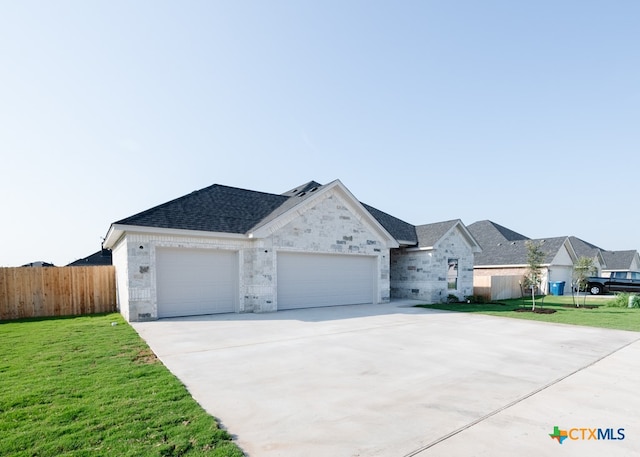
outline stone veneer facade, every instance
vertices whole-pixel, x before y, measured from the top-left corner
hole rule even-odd
[[[439,303],[447,301],[449,294],[455,295],[460,300],[473,294],[473,274],[474,254],[472,249],[458,229],[450,232],[441,239],[433,249],[425,250],[414,248],[404,248],[392,249],[390,267],[391,280],[390,289],[392,298],[406,298],[423,300],[427,303]],[[449,259],[458,259],[458,280],[456,289],[448,289],[447,274]]]
[[[237,234],[212,234],[171,230],[157,230],[146,233],[130,231],[125,234],[113,248],[113,262],[116,268],[118,303],[121,312],[128,321],[157,320],[156,259],[156,248],[163,247],[231,250],[238,253],[238,296],[236,312],[266,312],[277,311],[277,258],[279,251],[372,256],[377,258],[376,294],[374,298],[378,304],[388,302],[390,298],[390,278],[388,241],[372,223],[369,216],[338,192],[332,191],[307,201],[291,213],[277,219],[262,230],[260,235],[253,238]]]

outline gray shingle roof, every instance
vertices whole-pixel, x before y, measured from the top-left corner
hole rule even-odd
[[[286,197],[282,204],[275,209],[269,214],[254,225],[252,229],[262,226],[275,219],[290,209],[294,207],[303,201],[313,196],[317,190],[323,187],[322,185],[314,181],[310,181],[310,182],[286,192],[282,196]]]
[[[297,196],[303,193],[309,192],[313,189],[316,189],[322,186],[322,184],[316,182],[312,180],[312,181],[296,187],[286,192],[282,193],[283,196],[291,197],[292,196]]]
[[[418,241],[415,226],[379,210],[371,206],[361,202],[364,207],[397,241],[407,241],[417,245]]]
[[[539,244],[541,249],[545,256],[542,264],[550,264],[568,237],[551,238],[534,240],[526,240],[502,241],[494,245],[481,245],[482,249],[482,253],[477,253],[474,258],[474,266],[527,265],[527,250],[526,241],[531,241]]]
[[[569,239],[578,257],[583,257],[592,258],[596,256],[602,249],[594,245],[574,236],[570,236]]]
[[[633,259],[637,252],[638,251],[632,250],[628,250],[624,251],[603,251],[602,254],[605,261],[607,271],[608,270],[626,270],[630,269]]]
[[[461,221],[457,220],[451,220],[436,223],[420,225],[415,227],[419,246],[422,247],[432,247],[455,225]]]
[[[75,261],[68,264],[67,266],[91,266],[112,265],[112,251],[107,249],[101,249],[101,250],[86,257]]]
[[[245,234],[257,226],[266,224],[307,198],[311,198],[316,190],[323,186],[313,180],[279,195],[242,189],[215,184],[118,221],[114,224],[229,233]],[[363,204],[366,210],[394,237],[399,240],[417,243],[417,239],[414,226],[368,205]]]
[[[475,222],[467,226],[467,228],[484,250],[485,245],[489,246],[498,244],[498,243],[511,241],[526,240],[529,238],[489,220],[485,220]]]
[[[216,232],[233,233],[245,233],[289,199],[289,197],[214,184],[206,188],[191,193],[116,222],[116,224]]]

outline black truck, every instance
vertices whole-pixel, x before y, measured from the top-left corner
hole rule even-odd
[[[626,271],[612,271],[610,277],[606,278],[602,277],[588,277],[588,290],[592,295],[596,295],[611,292],[636,292],[640,293],[640,272]]]

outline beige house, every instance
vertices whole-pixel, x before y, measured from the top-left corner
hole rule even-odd
[[[541,265],[542,280],[540,287],[541,293],[548,293],[551,282],[564,282],[566,288],[571,287],[574,263],[578,257],[568,237],[560,237],[532,240],[518,233],[490,221],[480,221],[469,225],[468,229],[481,246],[482,252],[475,255],[474,264],[474,286],[476,292],[494,300],[514,298],[522,295],[521,283],[527,269],[527,242],[537,243],[544,254],[544,259]]]

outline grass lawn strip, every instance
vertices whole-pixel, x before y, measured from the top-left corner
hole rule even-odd
[[[0,323],[0,455],[25,456],[196,456],[239,457],[244,455],[225,430],[218,428],[216,421],[199,406],[181,383],[154,355],[133,329],[117,314],[9,322]]]
[[[549,296],[545,297],[544,303],[540,299],[536,299],[536,308],[554,309],[556,313],[550,314],[540,314],[529,312],[519,312],[514,310],[521,308],[531,308],[531,298],[525,299],[503,300],[498,302],[485,304],[461,303],[418,305],[420,307],[461,312],[477,313],[512,318],[534,320],[538,321],[634,331],[640,331],[640,309],[607,306],[613,299],[587,297],[586,305],[599,305],[595,308],[575,307],[571,296]],[[582,298],[579,302],[582,306]]]

